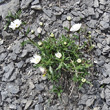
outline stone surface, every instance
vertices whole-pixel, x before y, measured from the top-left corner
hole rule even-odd
[[[30,4],[33,0],[22,0],[21,5],[22,10],[23,9],[28,8]]]
[[[36,104],[38,105],[35,105],[35,109],[33,110],[43,110],[42,106],[40,104]]]
[[[42,9],[41,5],[34,5],[30,7],[33,9],[36,10],[42,10]]]
[[[7,84],[6,89],[7,87],[7,91],[9,91],[11,93],[15,94],[19,92],[19,86],[18,86],[14,84]]]
[[[8,14],[8,11],[6,10],[10,10],[10,12],[15,13],[16,13],[16,12],[19,8],[19,0],[11,0],[11,1],[7,3],[2,5],[2,18],[5,19],[5,18]]]
[[[4,72],[5,72],[2,79],[3,81],[7,81],[10,77],[12,74],[14,70],[14,66],[13,62],[9,64],[8,65],[3,67]]]

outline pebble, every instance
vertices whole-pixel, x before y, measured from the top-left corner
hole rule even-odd
[[[7,91],[11,92],[9,93],[17,94],[19,91],[19,86],[18,86],[14,84],[7,84],[6,89],[7,87]]]

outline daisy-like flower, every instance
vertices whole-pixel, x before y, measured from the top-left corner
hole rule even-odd
[[[51,32],[50,37],[54,37],[54,34],[52,33]]]
[[[39,40],[38,45],[41,46],[42,44],[41,40],[40,42]]]
[[[80,29],[82,24],[78,23],[79,24],[74,24],[70,29],[71,32],[75,32],[79,30]]]
[[[33,30],[31,30],[31,34],[34,34],[35,31]]]
[[[87,81],[85,80],[87,79],[83,78],[81,80],[83,83]]]
[[[39,25],[42,26],[43,26],[43,22],[39,22]]]
[[[64,42],[64,45],[68,44],[66,43],[68,42]]]
[[[37,30],[38,33],[40,34],[42,32],[42,28],[38,27]]]
[[[41,58],[41,56],[36,54],[31,58],[30,62],[36,64],[38,64],[40,62]]]
[[[81,63],[81,59],[77,59],[77,62],[80,63]]]
[[[63,55],[59,52],[57,53],[55,53],[55,55],[57,58],[61,58],[62,56]]]
[[[9,28],[10,28],[14,30],[20,26],[22,22],[20,21],[22,20],[17,19],[12,22],[11,23],[9,26]]]
[[[67,20],[70,21],[71,20],[71,16],[67,16]]]

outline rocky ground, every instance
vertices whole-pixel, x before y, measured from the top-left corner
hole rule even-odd
[[[110,0],[59,0],[43,0],[0,0],[0,110],[110,110]],[[10,10],[14,14],[18,9],[22,9],[22,14],[19,16],[29,24],[24,28],[26,29],[30,26],[32,30],[37,30],[40,21],[44,23],[43,30],[41,34],[43,38],[47,32],[54,32],[56,37],[62,33],[65,33],[63,27],[68,27],[68,22],[66,19],[67,16],[71,16],[72,18],[71,24],[77,23],[81,23],[86,27],[87,31],[91,31],[91,35],[93,39],[95,45],[95,49],[93,53],[95,69],[91,79],[93,86],[85,85],[77,92],[73,93],[69,96],[65,93],[62,94],[62,101],[54,96],[49,91],[53,86],[49,83],[48,83],[46,78],[42,77],[41,72],[37,69],[33,68],[32,64],[30,64],[30,58],[38,50],[28,43],[25,47],[21,47],[21,42],[26,39],[20,32],[10,33],[3,30],[4,24],[5,26],[4,20]],[[34,35],[29,35],[33,38],[35,38]],[[37,32],[35,33],[36,37],[38,34]]]

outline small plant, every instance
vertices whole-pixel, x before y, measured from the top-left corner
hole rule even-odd
[[[68,19],[70,24],[69,30],[68,28],[65,28],[68,32],[67,36],[61,35],[57,40],[55,37],[54,33],[50,33],[50,35],[43,40],[39,40],[37,43],[35,42],[27,36],[30,31],[32,35],[34,32],[35,31],[28,29],[26,33],[25,31],[24,34],[29,40],[22,43],[24,45],[28,42],[30,42],[39,49],[39,53],[37,53],[31,58],[30,62],[33,63],[34,63],[34,67],[39,68],[41,71],[43,76],[48,78],[53,84],[54,85],[52,91],[56,93],[60,98],[61,93],[63,92],[65,87],[64,86],[67,81],[72,80],[75,82],[79,83],[79,87],[80,86],[84,83],[88,83],[88,82],[85,77],[88,73],[89,68],[92,66],[91,61],[86,59],[82,53],[85,49],[85,47],[89,45],[89,52],[92,48],[92,46],[91,41],[89,36],[88,41],[88,42],[82,44],[84,45],[80,45],[80,36],[79,39],[79,45],[76,45],[74,38],[76,37],[77,38],[79,36],[74,35],[71,37],[69,37],[69,32],[75,32],[80,30],[82,24],[74,24],[71,28],[71,17],[67,17],[67,21]],[[20,28],[19,27],[22,25],[21,20],[17,19],[15,19],[9,23],[8,27],[14,30],[17,29],[19,29],[19,31],[21,31]],[[38,27],[37,32],[38,32],[40,36],[41,31],[42,33],[42,28],[40,27]],[[44,24],[41,22],[38,24],[41,26]]]

